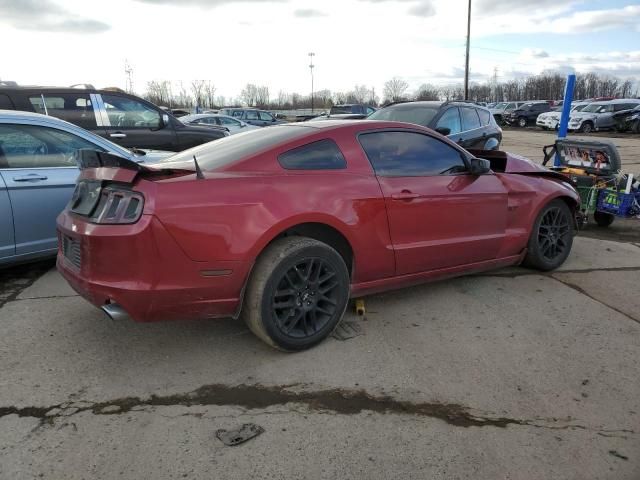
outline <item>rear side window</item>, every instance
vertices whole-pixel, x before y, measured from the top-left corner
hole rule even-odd
[[[434,137],[414,132],[387,131],[361,134],[359,140],[369,160],[378,176],[393,177],[427,176],[448,175],[466,172],[466,165],[459,151]]]
[[[489,111],[481,109],[477,109],[477,113],[478,113],[480,119],[481,125],[488,125],[490,122],[491,115]]]
[[[346,168],[346,161],[342,153],[336,144],[332,140],[325,139],[292,149],[278,156],[278,161],[283,168],[289,170],[329,170],[342,169]]]
[[[38,113],[45,114],[62,119],[86,129],[93,130],[97,128],[96,118],[90,98],[88,94],[79,93],[77,94],[68,94],[44,95],[30,96],[29,100],[34,109]]]
[[[0,94],[0,109],[2,109],[13,110],[14,108],[13,102],[11,100],[6,94]]]
[[[475,129],[480,128],[480,121],[476,112],[476,108],[462,107],[460,109],[462,121],[462,125],[463,131],[466,131]]]
[[[265,121],[274,121],[274,117],[269,113],[260,111],[262,112],[258,112],[260,120]]]

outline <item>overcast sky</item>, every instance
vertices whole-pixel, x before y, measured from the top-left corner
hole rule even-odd
[[[189,84],[194,78],[214,81],[218,94],[235,98],[247,82],[268,85],[273,98],[279,90],[308,94],[310,87],[308,52],[315,52],[315,89],[348,90],[358,83],[373,87],[381,94],[384,81],[396,75],[405,79],[413,90],[422,83],[446,84],[462,81],[467,0],[108,0],[0,0],[0,79],[26,84],[68,85],[76,83],[91,83],[98,87],[125,86],[124,60],[132,64],[134,91],[144,93],[148,80],[169,80]],[[640,77],[640,2],[636,0],[472,0],[472,39],[471,62],[472,80],[483,81],[492,77],[495,67],[501,80],[550,69],[600,72],[638,81]]]

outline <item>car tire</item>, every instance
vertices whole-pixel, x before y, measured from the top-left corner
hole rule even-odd
[[[604,228],[611,225],[615,219],[615,215],[603,212],[596,211],[594,214],[594,219],[597,225]]]
[[[580,128],[579,131],[583,133],[590,133],[593,131],[593,127],[594,127],[593,123],[589,121],[585,122],[584,121]]]
[[[350,278],[345,262],[339,253],[327,244],[310,238],[292,236],[278,239],[268,246],[257,261],[248,283],[243,305],[242,316],[247,325],[255,335],[269,345],[277,349],[290,352],[308,349],[319,343],[332,333],[344,315],[349,300]]]
[[[523,128],[527,126],[527,119],[524,117],[519,117],[517,121],[518,126],[521,128]]]
[[[556,199],[544,206],[538,215],[534,223],[527,247],[527,253],[523,263],[525,266],[544,271],[554,270],[564,263],[571,250],[574,234],[574,221],[571,210],[563,200]]]

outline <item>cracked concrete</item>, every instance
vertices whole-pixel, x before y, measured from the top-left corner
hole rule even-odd
[[[223,478],[496,478],[629,479],[640,479],[640,439],[638,435],[640,408],[640,328],[635,290],[640,274],[640,249],[631,243],[601,242],[578,237],[574,253],[562,270],[545,274],[516,268],[368,297],[366,318],[348,317],[360,325],[364,334],[345,343],[330,339],[311,351],[289,356],[270,349],[251,336],[243,325],[231,320],[140,324],[107,322],[102,313],[74,294],[54,271],[28,277],[0,308],[0,479]],[[214,437],[217,429],[231,429],[249,421],[264,427],[265,433],[239,447],[226,447]]]

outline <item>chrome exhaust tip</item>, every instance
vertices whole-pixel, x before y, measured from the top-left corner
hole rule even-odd
[[[110,303],[102,306],[101,308],[110,319],[114,321],[118,321],[127,320],[129,317],[126,311],[119,305],[115,303]]]

